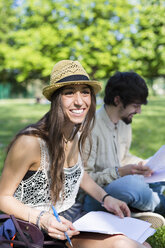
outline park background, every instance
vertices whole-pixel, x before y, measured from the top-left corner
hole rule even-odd
[[[161,0],[42,0],[0,0],[0,79],[0,172],[2,169],[6,148],[13,136],[22,128],[30,123],[38,120],[43,114],[49,110],[49,102],[44,100],[42,96],[42,88],[49,83],[49,79],[51,71],[55,63],[63,59],[79,60],[87,71],[91,78],[102,82],[104,87],[107,79],[117,71],[134,71],[138,73],[146,80],[149,90],[148,104],[142,107],[142,113],[133,118],[133,140],[131,148],[132,153],[143,158],[147,158],[155,153],[161,146],[165,144],[165,130],[164,126],[165,118],[165,1]],[[153,246],[153,248],[165,248],[165,228],[161,228],[149,241]],[[97,97],[98,109],[104,94],[103,91]],[[39,98],[39,102],[35,100]]]

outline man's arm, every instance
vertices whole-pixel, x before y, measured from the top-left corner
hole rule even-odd
[[[125,148],[125,153],[123,158],[121,162],[122,163],[122,167],[118,168],[119,175],[122,177],[122,176],[129,175],[137,174],[147,176],[147,177],[151,175],[152,173],[152,169],[151,171],[149,167],[143,165],[145,164],[143,159],[135,156],[131,154],[129,150],[130,150],[131,143],[132,137],[132,131],[131,126],[130,126],[127,137],[127,142]]]
[[[109,184],[109,183],[117,178],[116,172],[115,168],[109,167],[104,168],[101,163],[98,166],[97,162],[97,158],[100,156],[101,156],[99,149],[99,137],[94,133],[92,133],[92,146],[90,155],[88,156],[90,149],[89,141],[87,138],[85,145],[83,156],[85,167],[85,169],[95,182],[96,182],[100,185],[104,185]],[[103,161],[103,165],[105,162],[106,161]]]
[[[127,141],[125,147],[125,152],[123,157],[121,161],[121,165],[124,166],[130,164],[137,164],[142,161],[143,161],[143,159],[136,156],[130,153],[130,149],[132,140],[132,131],[131,124],[129,130],[128,128]]]

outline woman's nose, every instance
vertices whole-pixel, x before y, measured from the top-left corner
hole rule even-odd
[[[76,92],[75,95],[75,99],[74,100],[76,105],[82,105],[83,101],[82,96],[80,92]]]

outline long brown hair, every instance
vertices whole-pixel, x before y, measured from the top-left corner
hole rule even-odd
[[[51,193],[52,201],[55,202],[59,199],[59,194],[63,188],[64,179],[64,175],[63,168],[65,159],[64,144],[63,134],[62,130],[65,123],[65,113],[64,115],[61,99],[61,92],[63,88],[60,88],[53,94],[51,104],[50,111],[45,114],[37,123],[29,125],[18,133],[8,147],[8,152],[11,147],[18,137],[22,135],[30,135],[40,137],[45,140],[48,146],[51,163],[50,171],[51,179]],[[90,134],[94,124],[95,117],[96,103],[96,99],[95,94],[92,87],[89,86],[91,93],[91,105],[83,123],[80,125],[76,125],[72,139],[80,129],[81,133],[78,144],[79,152],[82,153],[83,151],[85,141],[88,136],[91,145],[91,139]]]

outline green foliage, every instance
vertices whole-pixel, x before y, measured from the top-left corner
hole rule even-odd
[[[41,79],[43,82],[48,80],[53,65],[58,61],[62,59],[79,59],[93,79],[102,80],[106,79],[114,72],[118,70],[123,71],[134,70],[138,72],[153,83],[152,78],[165,75],[165,40],[164,36],[165,30],[165,8],[164,1],[158,0],[147,1],[145,0],[136,1],[124,0],[96,0],[92,2],[87,0],[76,1],[68,0],[22,0],[20,5],[16,5],[17,1],[6,1],[0,0],[0,7],[2,10],[0,33],[0,73],[1,81],[6,81],[14,83],[24,82],[28,83],[32,79]]]
[[[165,8],[164,1],[160,0],[153,0],[151,1],[141,0],[139,5],[136,6],[136,14],[137,24],[135,25],[136,31],[135,33],[131,33],[130,36],[132,48],[131,49],[131,54],[130,58],[134,61],[133,65],[133,69],[139,72],[141,72],[144,77],[150,79],[149,84],[150,82],[152,86],[153,81],[152,80],[159,75],[164,77],[165,73],[165,62],[164,58],[165,54],[165,36],[164,38],[165,30]]]

